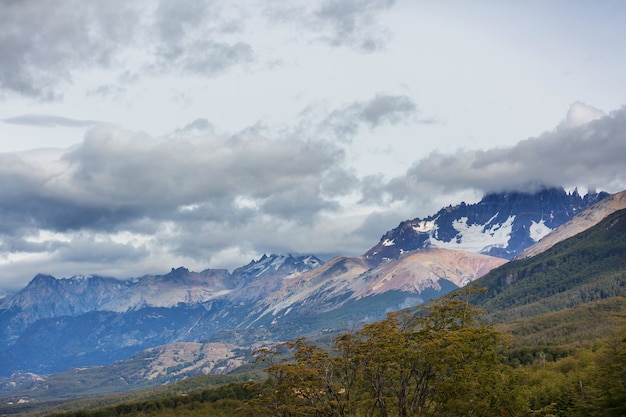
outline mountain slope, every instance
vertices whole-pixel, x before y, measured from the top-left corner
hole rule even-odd
[[[252,314],[259,313],[255,321],[265,316],[271,316],[273,324],[285,317],[295,317],[328,312],[368,297],[380,296],[387,293],[396,292],[398,300],[405,300],[406,294],[419,295],[428,290],[432,293],[442,295],[448,291],[449,285],[442,289],[442,281],[446,281],[453,287],[461,287],[483,275],[492,269],[505,263],[504,259],[463,251],[450,251],[442,249],[429,249],[429,251],[406,254],[394,261],[382,263],[376,267],[370,269],[364,257],[340,257],[330,260],[323,266],[286,282],[286,285],[257,304]],[[392,304],[386,308],[398,307]]]
[[[512,261],[492,271],[467,288],[481,287],[487,289],[486,293],[473,296],[473,301],[482,307],[493,321],[504,322],[559,310],[577,305],[626,293],[626,209],[611,214],[595,226],[557,244],[551,248],[534,257]]]
[[[284,276],[259,274],[271,263],[265,259],[249,264],[250,276],[240,278],[237,285],[220,296],[200,303],[181,303],[167,307],[142,307],[119,311],[95,311],[74,315],[65,315],[38,319],[16,334],[0,352],[1,371],[5,375],[15,371],[42,373],[60,372],[71,367],[102,365],[127,358],[145,349],[169,343],[206,341],[239,343],[243,340],[232,340],[228,330],[238,330],[246,335],[243,341],[248,344],[261,340],[279,341],[345,325],[346,320],[379,319],[388,311],[422,303],[430,298],[442,295],[479,277],[506,260],[473,253],[433,249],[427,252],[408,254],[393,262],[386,262],[371,270],[363,257],[338,257],[313,270]],[[153,285],[155,277],[142,278],[143,285],[131,284],[142,291],[131,302],[134,307],[138,300],[161,300],[159,287]],[[205,279],[182,268],[156,280],[167,288],[171,282],[180,282],[182,288],[190,281]],[[7,309],[0,314],[0,323],[9,328],[16,316]],[[70,285],[71,281],[53,280],[52,285]],[[271,291],[262,284],[267,277]],[[173,303],[177,292],[171,291]]]
[[[607,193],[591,193],[582,197],[575,191],[569,195],[563,189],[551,188],[535,193],[506,193],[488,194],[478,203],[469,205],[464,203],[442,209],[436,214],[423,219],[419,218],[402,222],[399,226],[383,235],[379,243],[368,251],[365,256],[368,261],[375,265],[386,259],[395,259],[403,253],[428,247],[463,250],[511,259],[550,232],[593,203],[607,197]]]
[[[514,259],[522,259],[537,255],[553,246],[557,243],[575,235],[595,225],[605,218],[609,215],[619,210],[626,208],[626,191],[611,195],[592,205],[544,237],[535,244],[527,248]]]
[[[16,373],[10,378],[0,382],[0,391],[4,396],[18,401],[25,398],[37,402],[49,399],[58,399],[110,394],[169,384],[194,376],[211,374],[224,375],[245,363],[250,361],[251,349],[245,349],[232,345],[221,343],[190,343],[180,342],[147,349],[124,361],[118,361],[106,366],[74,368],[63,373],[41,376],[30,373]]]

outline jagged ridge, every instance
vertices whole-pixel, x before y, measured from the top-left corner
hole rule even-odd
[[[524,193],[520,192],[488,194],[477,204],[461,204],[444,208],[434,215],[428,217],[403,221],[399,226],[383,235],[378,244],[365,253],[365,257],[373,266],[387,259],[397,259],[401,254],[430,247],[464,250],[501,257],[509,260],[553,230],[590,205],[606,197],[607,193],[590,193],[582,197],[577,192],[567,193],[564,189],[550,188],[534,193]]]

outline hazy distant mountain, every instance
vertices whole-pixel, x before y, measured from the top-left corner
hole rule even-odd
[[[499,193],[489,194],[476,204],[462,204],[443,208],[433,216],[403,221],[399,226],[383,235],[378,244],[369,250],[364,256],[370,263],[377,264],[386,259],[395,259],[403,253],[430,247],[470,251],[510,259],[592,204],[606,197],[607,193],[591,193],[581,197],[577,191],[566,193],[563,189],[551,188],[535,193]]]
[[[245,334],[241,342],[247,345],[260,340],[279,341],[326,329],[335,329],[351,321],[377,320],[390,311],[419,304],[430,298],[442,295],[478,278],[506,261],[502,259],[468,252],[433,249],[428,251],[406,255],[395,261],[370,268],[363,257],[338,257],[325,264],[315,257],[265,256],[229,274],[225,271],[211,270],[195,273],[180,267],[163,276],[148,276],[129,281],[97,277],[78,277],[62,279],[39,275],[25,288],[4,304],[5,309],[0,310],[0,323],[5,331],[0,352],[1,372],[5,375],[17,371],[44,373],[57,372],[73,367],[100,365],[127,358],[145,349],[175,342],[228,341],[220,333],[236,330]]]
[[[56,372],[72,366],[98,365],[125,358],[149,347],[180,341],[201,341],[230,326],[237,326],[246,317],[254,302],[281,286],[281,280],[298,275],[324,263],[315,256],[265,255],[260,259],[236,270],[231,274],[224,270],[206,270],[199,273],[182,268],[173,268],[169,274],[123,280],[93,276],[77,276],[70,278],[57,279],[51,276],[38,274],[24,289],[0,302],[0,375],[20,370],[43,372]]]

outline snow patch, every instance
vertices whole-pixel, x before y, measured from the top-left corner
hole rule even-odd
[[[395,245],[395,243],[393,239],[385,239],[382,244],[383,246],[387,246],[386,247]]]
[[[429,221],[424,220],[420,222],[416,225],[411,226],[415,232],[428,232],[434,229],[436,225],[436,218],[435,220]]]
[[[545,225],[543,218],[539,223],[532,221],[530,228],[530,236],[533,240],[533,241],[537,242],[553,230]]]
[[[431,237],[431,245],[434,247],[457,250],[463,250],[480,253],[485,251],[493,247],[506,247],[511,236],[515,216],[511,214],[503,224],[494,224],[487,228],[487,226],[494,220],[493,216],[485,225],[475,224],[467,225],[468,217],[463,217],[453,222],[452,226],[458,233],[455,239],[447,242]]]

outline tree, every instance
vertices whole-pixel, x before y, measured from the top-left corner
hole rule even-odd
[[[585,403],[589,405],[589,414],[596,416],[626,416],[626,329],[623,329],[620,335],[609,339],[595,357],[595,369],[593,373],[593,378],[590,383],[585,394]]]
[[[454,296],[449,296],[422,310],[408,310],[389,314],[386,319],[366,325],[357,332],[344,334],[335,339],[331,349],[323,349],[304,339],[282,345],[276,350],[263,352],[264,359],[272,361],[287,349],[292,352],[288,362],[271,363],[268,370],[272,378],[263,395],[249,404],[260,414],[279,417],[296,416],[407,416],[511,415],[518,406],[518,399],[509,382],[512,377],[511,369],[502,365],[498,352],[504,341],[502,335],[491,326],[480,322],[478,310]]]

